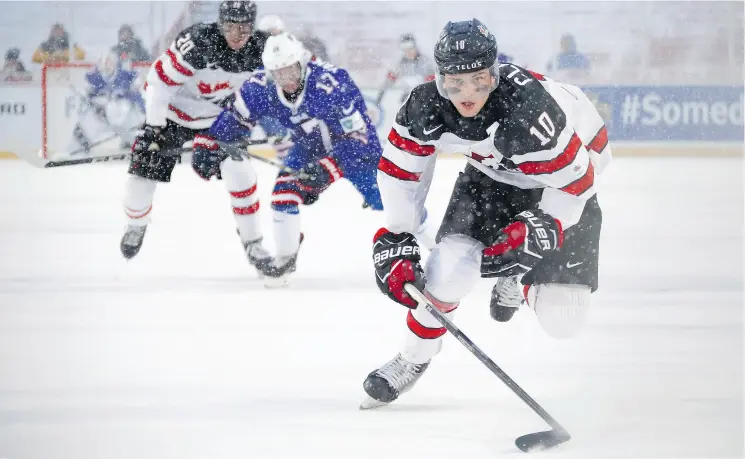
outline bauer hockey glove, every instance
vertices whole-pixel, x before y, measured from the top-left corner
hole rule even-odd
[[[219,146],[214,138],[209,135],[195,135],[193,146],[192,167],[197,174],[205,180],[209,180],[214,176],[219,175],[221,162],[228,156],[220,150]]]
[[[160,150],[165,145],[166,139],[162,132],[164,127],[156,126],[152,126],[145,124],[134,140],[132,146],[132,152],[134,155],[143,154],[151,154]]]
[[[333,158],[327,156],[302,168],[298,174],[300,187],[305,191],[317,195],[321,193],[333,183],[343,177],[343,173],[341,169]]]
[[[426,280],[420,262],[420,248],[414,236],[409,233],[393,233],[384,228],[380,228],[374,237],[373,254],[373,259],[376,272],[376,282],[381,291],[394,301],[413,310],[419,304],[405,292],[404,287],[406,283],[411,283],[419,290],[423,292]]]
[[[502,233],[493,245],[484,249],[482,253],[481,272],[481,277],[485,278],[494,277],[507,277],[525,274],[538,264],[546,255],[559,249],[563,242],[563,231],[559,221],[542,211],[535,209],[518,214],[515,221],[502,229]]]

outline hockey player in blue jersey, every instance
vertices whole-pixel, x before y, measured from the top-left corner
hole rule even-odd
[[[84,94],[78,94],[85,97],[73,134],[74,139],[85,152],[89,151],[91,144],[113,133],[120,134],[122,147],[129,149],[136,133],[134,128],[140,125],[144,119],[145,107],[137,72],[132,70],[130,62],[120,59],[112,53],[104,55],[96,66],[85,75],[87,89]]]
[[[265,70],[258,72],[239,89],[231,106],[218,117],[206,135],[197,136],[194,143],[193,167],[201,177],[208,178],[216,174],[221,160],[221,154],[214,140],[235,141],[247,135],[261,117],[271,116],[293,131],[293,145],[283,162],[286,166],[301,173],[295,174],[279,173],[272,194],[276,256],[262,271],[268,286],[275,286],[287,283],[287,276],[294,271],[301,239],[299,206],[312,204],[331,184],[343,178],[349,180],[363,197],[365,206],[375,210],[383,210],[377,183],[377,167],[382,151],[374,126],[366,113],[366,106],[361,92],[346,71],[321,61],[311,61],[311,56],[294,36],[284,33],[268,38],[262,57]]]

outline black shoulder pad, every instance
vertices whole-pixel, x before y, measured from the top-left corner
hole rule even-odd
[[[554,148],[560,135],[567,125],[566,115],[557,102],[532,73],[513,64],[509,64],[500,68],[500,81],[496,90],[499,102],[503,106],[504,118],[495,134],[494,141],[495,147],[508,158],[517,155]]]
[[[412,135],[418,139],[426,141],[438,139],[443,130],[429,131],[432,127],[443,123],[440,122],[443,105],[446,101],[438,92],[435,82],[431,81],[420,85],[413,89],[405,102],[400,109],[396,117],[396,123],[409,129]]]
[[[205,69],[210,55],[216,51],[215,47],[219,45],[219,30],[216,23],[199,23],[188,27],[181,32],[174,40],[174,47],[181,55],[186,62],[196,69]]]

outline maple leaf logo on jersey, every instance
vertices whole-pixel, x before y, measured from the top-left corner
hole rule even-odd
[[[478,29],[480,33],[481,33],[486,37],[488,38],[489,36],[489,32],[484,25],[478,25]]]

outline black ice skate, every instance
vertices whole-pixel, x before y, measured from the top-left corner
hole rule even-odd
[[[360,409],[367,409],[376,408],[390,403],[397,399],[400,395],[410,390],[428,367],[430,361],[421,364],[417,364],[407,361],[399,353],[395,358],[380,368],[370,373],[364,382],[363,387],[368,396],[360,405]]]
[[[127,229],[121,240],[120,247],[123,256],[127,259],[133,258],[139,251],[142,245],[147,226],[140,226],[128,225]]]
[[[263,276],[265,287],[270,288],[277,288],[285,286],[289,283],[289,276],[296,271],[297,258],[299,250],[298,248],[298,252],[290,256],[272,258],[259,269]],[[301,246],[305,236],[301,232],[300,239]]]
[[[492,318],[500,322],[506,322],[510,320],[524,301],[521,290],[522,287],[517,276],[510,277],[498,278],[498,279],[492,290],[490,305],[490,313]]]
[[[271,263],[272,259],[268,251],[262,246],[263,237],[256,240],[242,243],[247,257],[250,264],[255,267],[260,274],[263,274],[263,272],[268,266]]]

